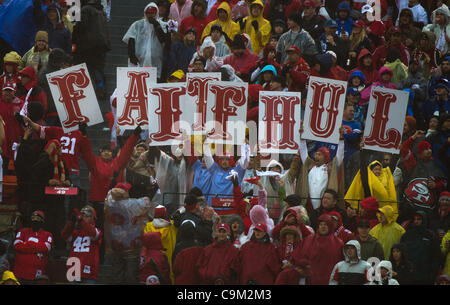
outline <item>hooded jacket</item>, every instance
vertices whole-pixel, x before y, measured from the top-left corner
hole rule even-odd
[[[280,234],[280,242],[276,247],[281,264],[283,264],[286,262],[294,263],[294,259],[292,258],[292,254],[297,247],[301,246],[301,239],[300,232],[296,226],[286,226],[281,229]],[[286,240],[286,235],[291,233],[294,237],[294,241],[289,244]]]
[[[142,241],[143,247],[140,254],[140,282],[145,283],[148,276],[155,275],[159,278],[161,283],[170,284],[170,268],[169,263],[167,257],[164,253],[164,248],[161,241],[161,234],[158,232],[150,232],[142,235]]]
[[[422,30],[423,32],[428,31],[435,33],[436,39],[435,44],[437,49],[441,50],[442,54],[446,54],[449,50],[449,44],[445,38],[445,32],[450,33],[450,10],[444,4],[442,6],[433,11],[431,18],[432,22],[424,27]],[[435,23],[435,18],[436,12],[440,12],[440,13],[444,14],[446,21],[444,26],[441,26]]]
[[[284,220],[284,219],[288,214],[292,214],[297,218],[298,213],[297,209],[294,208],[296,207],[291,207],[284,212],[283,216],[283,220],[282,220],[276,225],[272,231],[272,236],[274,240],[277,240],[281,238],[281,233],[285,227],[289,226],[288,225]],[[314,230],[303,223],[299,224],[295,224],[296,229],[297,228],[299,236],[300,241],[305,240],[303,239],[310,235],[314,234]]]
[[[352,32],[352,26],[354,22],[350,15],[350,7],[347,2],[340,2],[337,8],[337,12],[336,14],[337,16],[336,21],[338,26],[337,29],[337,34],[340,35],[343,31],[347,32],[347,35],[350,36]],[[338,13],[338,12],[342,10],[346,10],[348,14],[347,19],[344,20],[339,18]]]
[[[18,73],[22,62],[22,58],[21,57],[17,52],[13,51],[12,51],[4,55],[3,62],[3,74],[0,75],[0,88],[3,88],[3,84],[9,82],[18,83],[19,79],[19,75]],[[14,68],[13,72],[11,73],[7,73],[6,70],[6,65],[7,63],[12,64]]]
[[[223,242],[218,242],[216,238],[214,243],[204,248],[202,255],[198,258],[197,263],[198,272],[201,284],[211,285],[214,284],[214,280],[220,275],[224,277],[226,285],[233,284],[237,284],[237,273],[239,269],[239,251],[229,239]]]
[[[0,285],[3,285],[6,281],[10,280],[14,281],[17,285],[20,285],[19,281],[18,281],[13,272],[7,270],[3,272],[2,277],[0,281]]]
[[[393,266],[393,270],[397,274],[392,276],[396,280],[397,280],[400,285],[411,285],[413,282],[413,267],[411,263],[408,259],[406,253],[405,244],[401,243],[397,243],[392,246],[391,250],[391,254],[389,259]],[[397,264],[393,257],[392,253],[395,248],[401,252],[401,256],[400,260]]]
[[[243,19],[245,26],[242,32],[247,34],[250,36],[252,47],[253,52],[256,54],[260,54],[261,51],[268,42],[270,37],[271,29],[271,25],[269,21],[263,17],[264,5],[261,0],[256,0],[250,4],[249,11],[249,16]],[[250,6],[257,5],[261,7],[261,11],[258,17],[252,16]],[[258,29],[261,33],[261,40],[258,39],[255,29],[253,25],[256,21]]]
[[[416,226],[411,222],[408,226],[405,233],[401,238],[401,242],[405,245],[405,249],[408,254],[409,260],[412,263],[414,271],[412,276],[414,284],[427,284],[432,285],[436,277],[439,266],[440,258],[439,240],[438,239],[434,232],[428,229],[428,218],[424,211],[418,211],[414,214],[418,214],[422,216],[422,223],[420,226]]]
[[[372,53],[367,49],[362,49],[358,56],[357,61],[357,67],[349,72],[351,74],[357,70],[362,72],[365,78],[365,85],[368,86],[374,82],[377,81],[378,77],[378,70],[376,67],[374,62],[373,62],[371,67],[367,67],[363,66],[363,60],[362,62],[363,57],[367,56],[368,55],[372,56]]]
[[[318,220],[318,222],[325,222],[328,227],[328,232],[326,235],[322,235],[317,232],[306,237],[301,247],[299,247],[294,251],[293,256],[295,260],[299,260],[303,258],[310,262],[311,270],[311,285],[328,285],[331,273],[335,265],[344,258],[342,250],[343,242],[333,234],[333,226],[331,216],[327,215],[321,215]]]
[[[446,243],[450,240],[450,229],[444,236],[442,239],[442,241],[440,247],[441,252],[444,258],[443,268],[442,273],[445,274],[450,274],[450,254],[449,249],[450,248],[446,247]]]
[[[239,272],[240,278],[239,285],[246,285],[249,281],[253,281],[260,285],[274,285],[276,278],[281,269],[281,266],[276,249],[269,239],[268,235],[266,233],[265,241],[260,241],[253,238],[242,246],[239,251],[240,268]]]
[[[171,4],[170,9],[170,13],[169,18],[174,20],[178,22],[178,24],[180,24],[184,18],[185,18],[191,15],[191,7],[194,1],[190,0],[186,0],[182,7],[180,7],[178,2],[176,0]]]
[[[361,96],[360,105],[364,105],[368,103],[370,99],[370,95],[372,90],[372,87],[378,86],[391,89],[397,89],[397,86],[390,81],[388,82],[384,82],[381,77],[383,73],[389,73],[391,76],[391,81],[393,76],[394,75],[392,70],[389,67],[383,66],[379,69],[378,74],[377,81],[373,82],[370,86],[366,87],[361,93]]]
[[[342,240],[345,244],[346,243],[351,240],[355,240],[355,236],[354,235],[350,230],[346,229],[343,225],[342,218],[341,214],[336,211],[332,211],[328,213],[329,215],[334,216],[338,218],[338,224],[334,234],[335,234],[335,236]]]
[[[37,75],[36,71],[32,66],[28,66],[20,71],[20,75],[25,75],[29,77],[31,81],[24,87],[19,81],[18,88],[16,92],[16,96],[22,100],[29,103],[33,102],[37,102],[41,104],[43,108],[44,112],[43,118],[47,112],[48,107],[47,102],[47,96],[45,92],[38,86],[37,81]]]
[[[387,276],[385,279],[380,279],[376,277],[378,276],[375,277],[371,284],[374,285],[399,285],[398,281],[392,278],[392,266],[391,262],[386,260],[383,260],[377,265],[375,273],[377,275],[381,275],[380,268],[384,268],[388,271]]]
[[[235,71],[239,72],[242,74],[250,74],[250,72],[254,64],[258,59],[259,61],[259,56],[253,53],[246,47],[245,50],[241,56],[238,56],[233,53],[224,58],[224,64],[228,64],[233,67]]]
[[[206,59],[205,71],[209,72],[214,72],[218,69],[224,64],[223,59],[215,55],[216,51],[216,47],[214,43],[211,38],[212,37],[205,37],[199,51],[193,55],[192,59],[188,67],[188,71],[192,73],[192,66],[197,56],[202,55],[205,48],[209,47],[213,47],[214,50],[212,58]]]
[[[387,221],[387,224],[380,223],[371,229],[369,233],[371,235],[379,241],[383,247],[384,251],[384,255],[385,259],[389,259],[390,254],[390,250],[393,244],[400,242],[401,237],[405,232],[404,228],[396,222],[397,216],[391,206],[387,205],[379,209],[384,215]]]
[[[233,40],[235,35],[240,31],[240,28],[238,24],[234,22],[231,18],[231,9],[229,4],[225,1],[223,1],[218,7],[216,11],[216,12],[220,9],[222,9],[226,11],[227,15],[227,20],[225,21],[220,21],[218,18],[208,23],[204,29],[202,34],[201,37],[201,41],[205,37],[210,34],[212,25],[217,24],[218,24],[222,27],[222,31],[232,40]]]
[[[345,260],[341,261],[335,265],[331,274],[329,282],[329,285],[366,285],[370,284],[368,273],[370,272],[371,265],[365,261],[361,259],[361,248],[359,242],[356,240],[349,240],[345,245],[343,249],[343,253]],[[356,250],[357,257],[356,261],[351,261],[347,255],[345,248],[350,246],[354,247]]]

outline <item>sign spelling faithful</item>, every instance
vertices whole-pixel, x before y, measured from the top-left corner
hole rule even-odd
[[[248,95],[248,83],[242,82],[231,82],[213,81],[208,84],[208,94],[207,98],[208,104],[207,109],[208,109],[206,118],[207,122],[205,127],[207,131],[209,143],[227,144],[233,144],[238,145],[244,143],[245,137],[247,109]]]
[[[294,154],[298,152],[300,139],[300,135],[298,131],[300,127],[301,107],[301,94],[298,92],[285,92],[261,91],[259,94],[259,127],[258,146],[261,153],[279,153]]]
[[[409,97],[409,92],[381,87],[372,87],[367,114],[363,140],[364,144],[363,148],[378,151],[398,154],[401,142],[403,129]]]
[[[190,134],[190,127],[193,123],[194,118],[189,115],[188,107],[193,107],[185,97],[186,93],[186,85],[183,81],[179,83],[163,83],[153,84],[149,90],[148,105],[149,135],[152,146],[171,145],[181,144],[184,140],[183,133]]]
[[[187,73],[186,82],[186,98],[192,106],[188,110],[190,113],[190,115],[195,117],[195,120],[192,126],[192,134],[205,134],[205,128],[207,113],[208,105],[207,101],[208,93],[208,84],[212,81],[221,81],[221,73],[205,73]]]
[[[84,63],[79,65],[74,66],[54,72],[50,73],[46,75],[55,104],[60,121],[65,132],[77,130],[80,123],[85,123],[89,126],[104,122],[103,118],[89,74],[88,69]]]
[[[148,122],[147,105],[150,85],[157,82],[157,71],[156,67],[117,67],[117,124],[120,129],[135,129],[140,123],[142,129],[148,129]]]
[[[305,113],[303,125],[304,127],[304,132],[302,136],[305,139],[337,144],[339,143],[339,128],[341,128],[347,87],[347,82],[331,79],[315,77],[310,77],[309,81],[308,92],[305,108]]]

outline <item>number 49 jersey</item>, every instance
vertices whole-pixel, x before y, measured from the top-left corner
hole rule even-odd
[[[95,236],[90,235],[87,231],[82,229],[73,231],[72,234],[67,241],[72,242],[72,246],[69,257],[75,257],[80,260],[81,278],[98,280],[99,251],[101,244],[102,233],[99,229],[95,228]]]
[[[76,130],[71,132],[65,133],[61,127],[41,127],[40,134],[40,138],[48,141],[53,139],[57,139],[60,141],[61,145],[62,158],[69,172],[75,174],[80,174],[79,163],[80,152],[83,150],[83,145],[81,145],[83,137],[80,131]]]

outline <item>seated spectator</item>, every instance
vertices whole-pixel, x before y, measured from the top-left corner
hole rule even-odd
[[[32,66],[35,70],[37,74],[45,67],[49,60],[50,48],[48,42],[48,36],[47,32],[43,31],[39,31],[36,33],[35,42],[36,44],[27,52],[26,52],[22,58],[22,67]]]
[[[259,58],[256,54],[251,53],[249,49],[245,46],[245,42],[242,34],[235,35],[235,37],[231,45],[232,54],[231,54],[224,58],[223,63],[228,64],[235,70],[236,75],[242,79],[246,80],[250,80],[250,71],[254,64]]]
[[[385,63],[389,49],[397,49],[400,53],[400,58],[404,65],[408,66],[408,59],[410,55],[406,47],[402,42],[401,37],[401,30],[397,27],[393,27],[388,30],[386,37],[386,43],[380,45],[374,50],[373,55],[373,60],[377,69],[380,69]]]
[[[231,54],[230,48],[228,47],[227,42],[224,35],[223,34],[221,26],[218,24],[214,24],[211,28],[211,34],[210,32],[211,39],[215,45],[216,49],[216,56],[223,59],[227,56]]]
[[[238,34],[240,29],[238,24],[234,22],[231,18],[231,9],[229,3],[223,0],[217,8],[216,13],[217,11],[217,19],[214,18],[209,20],[213,20],[206,25],[201,36],[201,41],[205,37],[211,33],[211,27],[215,24],[219,24],[222,28],[223,34],[227,36],[226,40],[227,39],[233,40],[236,34]]]
[[[203,41],[199,51],[193,55],[192,59],[188,67],[188,72],[213,72],[220,68],[224,63],[223,59],[216,55],[216,48],[214,43],[210,37],[206,37]],[[195,64],[198,66],[194,66],[194,62],[198,62]],[[201,67],[200,62],[203,62]]]
[[[352,26],[354,22],[350,15],[350,7],[348,3],[344,1],[343,1],[341,2],[340,2],[337,8],[337,16],[336,20],[337,26],[337,34],[342,37],[345,36],[349,37],[352,33]]]
[[[411,263],[407,258],[405,246],[403,243],[397,243],[392,246],[391,250],[391,254],[389,259],[392,264],[393,268],[392,274],[393,278],[398,281],[400,285],[411,285],[413,282],[413,271],[414,273],[413,267]]]
[[[356,225],[357,229],[356,230],[356,240],[360,243],[361,247],[361,259],[366,261],[370,258],[376,257],[380,260],[384,260],[384,254],[382,245],[373,237],[369,234],[370,228],[370,222],[366,219],[361,218]]]
[[[339,213],[335,211],[332,211],[328,213],[331,217],[333,221],[334,234],[345,243],[346,243],[351,240],[354,240],[355,238],[354,234],[346,228],[343,225],[342,221],[342,217]]]
[[[374,285],[399,285],[399,284],[396,280],[392,278],[392,266],[391,262],[386,260],[382,260],[377,266],[377,269],[376,274],[380,274],[379,278],[375,277],[371,284]]]
[[[445,6],[441,6],[434,10],[431,15],[431,19],[432,23],[425,25],[422,30],[427,31],[434,33],[436,40],[432,42],[435,44],[436,49],[440,50],[443,54],[447,54],[449,50],[449,42],[445,38],[445,33],[450,30],[450,22],[449,24],[450,13],[449,8]]]

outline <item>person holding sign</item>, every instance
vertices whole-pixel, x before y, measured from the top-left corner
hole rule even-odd
[[[338,168],[343,164],[344,152],[344,127],[339,127],[340,139],[337,150],[336,157],[331,161],[329,150],[325,147],[321,147],[315,154],[313,159],[308,156],[308,151],[306,141],[301,138],[299,146],[301,160],[303,165],[300,183],[302,183],[301,187],[300,196],[309,199],[306,207],[309,212],[319,208],[324,191],[328,188],[338,190]],[[303,121],[301,121],[300,136],[303,134]]]

